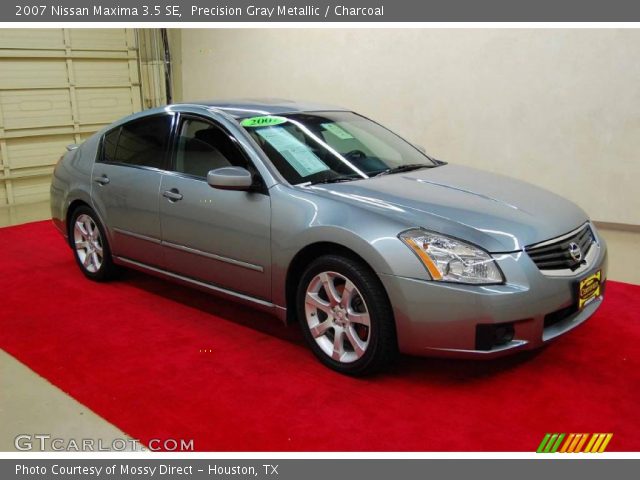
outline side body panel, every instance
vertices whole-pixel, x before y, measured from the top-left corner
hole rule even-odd
[[[270,196],[260,193],[218,190],[211,187],[206,181],[176,174],[165,174],[162,179],[161,192],[170,191],[179,192],[183,197],[178,202],[161,196],[160,207],[162,242],[168,270],[232,290],[267,300],[271,299]]]
[[[117,137],[112,143],[113,152],[107,164],[106,145],[104,154],[99,150],[92,172],[91,190],[94,210],[99,214],[110,232],[111,248],[114,255],[134,260],[157,267],[164,267],[159,214],[159,192],[163,169],[167,163],[169,144],[176,115],[169,112],[159,112],[130,124],[119,130],[111,129],[108,135]],[[142,153],[147,156],[139,157]]]
[[[111,233],[111,247],[114,254],[155,266],[163,266],[162,253],[160,242],[161,237],[158,204],[158,198],[162,173],[158,170],[100,163],[96,162],[93,170],[92,197],[94,210],[98,213]],[[102,178],[109,178],[109,183],[102,185],[96,181]]]
[[[68,234],[66,218],[69,207],[74,201],[79,200],[91,206],[91,175],[99,143],[100,135],[96,134],[85,141],[81,146],[74,150],[65,153],[63,157],[54,170],[50,192],[51,215],[54,224],[66,238]]]
[[[403,274],[417,278],[429,279],[428,274],[412,252],[396,237],[398,233],[412,226],[394,217],[394,210],[382,204],[378,205],[379,212],[369,211],[316,194],[312,189],[282,185],[277,185],[270,190],[272,199],[273,303],[282,307],[286,306],[285,290],[287,271],[296,254],[309,245],[324,242],[338,244],[355,252],[378,274]],[[380,218],[383,213],[387,218]]]

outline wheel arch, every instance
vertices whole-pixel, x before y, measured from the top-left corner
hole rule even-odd
[[[71,220],[74,213],[79,207],[85,206],[90,209],[95,214],[105,233],[108,241],[111,246],[111,237],[110,232],[101,215],[96,210],[91,203],[91,202],[84,198],[76,198],[70,202],[66,210],[65,217],[65,228],[67,236],[67,241],[70,247],[73,248],[71,227],[72,229]]]
[[[79,207],[84,206],[91,208],[91,205],[82,199],[74,199],[68,206],[66,210],[65,217],[65,221],[67,241],[70,247],[73,248],[73,242],[71,229],[72,229],[71,221],[74,213]]]
[[[321,256],[330,254],[342,256],[357,261],[370,270],[373,274],[377,276],[377,274],[370,262],[353,250],[341,244],[329,241],[318,241],[304,247],[296,253],[289,264],[286,275],[285,282],[285,299],[287,310],[286,323],[294,323],[296,320],[296,310],[295,306],[297,286],[300,279],[305,269],[312,261]],[[387,296],[387,300],[390,299],[383,284],[380,282],[383,290]]]

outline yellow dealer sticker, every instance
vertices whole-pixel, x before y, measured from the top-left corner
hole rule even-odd
[[[597,272],[581,280],[578,287],[578,307],[580,310],[601,294],[601,272],[599,269]]]

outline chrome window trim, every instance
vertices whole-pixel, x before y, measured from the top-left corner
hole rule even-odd
[[[136,169],[149,171],[163,174],[168,172],[166,170],[155,167],[145,166],[140,165],[130,164],[120,162],[98,161],[97,164],[123,167]]]

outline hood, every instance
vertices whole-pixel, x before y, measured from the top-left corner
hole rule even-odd
[[[364,180],[311,187],[317,193],[335,198],[392,215],[396,219],[401,219],[410,227],[419,227],[460,238],[474,243],[493,253],[518,251],[528,245],[553,238],[575,229],[587,220],[586,214],[575,204],[551,192],[516,179],[467,167],[447,164],[439,167],[389,175]]]

